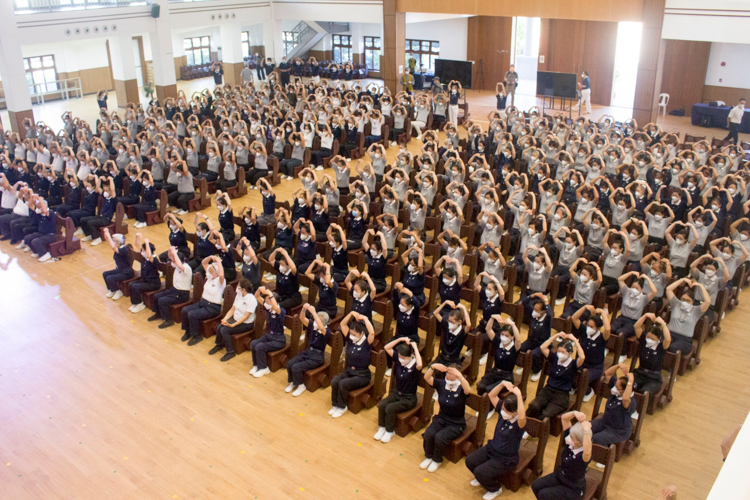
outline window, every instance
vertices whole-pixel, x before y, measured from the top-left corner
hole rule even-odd
[[[413,57],[416,61],[416,70],[418,71],[421,64],[427,72],[434,72],[435,61],[439,56],[439,41],[411,40],[406,40],[405,47],[405,64],[409,65],[409,59]]]
[[[365,56],[366,68],[369,70],[380,71],[381,41],[380,37],[364,37],[365,51]]]
[[[188,65],[198,65],[211,63],[210,36],[203,36],[184,39],[184,46]]]
[[[58,90],[58,84],[54,82],[58,79],[53,55],[43,56],[24,58],[24,65],[26,72],[27,83],[31,86],[33,84],[32,93],[38,93]]]
[[[299,33],[295,31],[283,31],[284,54],[285,56],[290,53],[299,42]]]
[[[249,32],[242,32],[241,35],[241,39],[242,51],[244,56],[250,56],[250,43]]]
[[[333,35],[333,57],[335,62],[340,63],[351,62],[352,60],[351,36],[347,35]]]

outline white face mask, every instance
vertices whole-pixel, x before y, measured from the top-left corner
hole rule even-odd
[[[402,304],[399,304],[399,310],[403,313],[405,313],[408,309],[407,307]]]
[[[511,344],[512,340],[510,337],[505,336],[501,336],[501,340],[500,342],[503,347],[506,347]]]
[[[730,260],[733,256],[733,254],[724,252],[722,254],[724,260]]]
[[[571,436],[567,436],[565,439],[566,444],[568,445],[570,449],[574,449],[575,445],[573,440],[572,440]]]
[[[647,338],[646,341],[646,347],[652,349],[656,348],[659,343],[659,341],[658,340],[650,339]]]
[[[592,229],[596,230],[600,229],[601,226],[599,224],[593,223],[592,222],[591,227]]]
[[[407,267],[407,268],[410,273],[414,273],[416,271],[416,267],[414,265],[410,264]]]
[[[542,312],[533,311],[532,313],[532,317],[537,320],[543,317],[544,313]]]
[[[693,304],[691,302],[687,301],[681,301],[680,308],[684,311],[688,311],[692,308]]]
[[[399,357],[399,361],[402,366],[407,366],[412,360],[412,358],[407,358],[405,359],[401,357]]]
[[[560,363],[563,363],[567,361],[569,357],[567,354],[560,352],[558,352],[557,355],[558,359]]]
[[[510,413],[506,412],[502,407],[501,410],[501,415],[504,421],[505,420],[512,420],[514,416]]]
[[[539,271],[542,269],[542,265],[538,263],[535,262],[533,265],[534,270],[538,272]]]
[[[611,394],[616,397],[621,397],[621,394],[619,390],[615,387],[614,386],[611,390]]]
[[[586,283],[588,283],[590,278],[586,276],[581,275],[581,282],[585,284]]]
[[[449,327],[450,331],[454,334],[456,334],[461,330],[462,326],[461,324],[450,324]]]
[[[598,331],[598,330],[589,326],[587,326],[586,332],[588,337],[590,338],[594,336]]]

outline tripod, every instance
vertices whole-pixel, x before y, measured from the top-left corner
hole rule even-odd
[[[481,58],[477,64],[476,80],[476,84],[472,83],[472,86],[478,91],[483,88],[484,84],[483,61]],[[478,84],[481,80],[481,86]]]

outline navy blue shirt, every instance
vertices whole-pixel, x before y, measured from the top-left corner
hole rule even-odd
[[[660,341],[654,349],[648,348],[646,345],[646,336],[645,332],[639,338],[640,349],[639,360],[639,370],[645,370],[655,372],[661,375],[662,363],[664,352],[663,343]]]
[[[629,431],[632,427],[632,413],[636,410],[635,397],[631,398],[630,404],[629,408],[625,408],[621,397],[611,395],[607,401],[603,417],[604,424],[608,428]],[[608,384],[610,388],[614,388],[618,377],[612,376]]]
[[[396,360],[393,372],[395,378],[396,390],[399,395],[416,395],[420,372],[417,368],[417,364],[415,361],[411,368],[407,366],[403,366],[400,361]]]
[[[308,322],[307,332],[309,340],[308,349],[310,351],[317,351],[322,354],[325,350],[326,346],[331,335],[331,331],[327,326],[325,329],[325,333],[321,333],[315,328],[316,324],[313,319],[309,318],[309,324]]]
[[[272,194],[268,196],[263,195],[262,198],[263,214],[266,215],[271,215],[271,216],[275,215],[275,204],[276,198],[275,194]]]
[[[492,315],[497,314],[501,314],[502,310],[503,301],[496,295],[492,301],[487,299],[485,292],[482,292],[480,298],[480,302],[482,306],[482,317],[477,327],[479,330],[484,330]]]
[[[449,330],[450,324],[447,320],[447,315],[446,319],[441,322],[441,326],[442,332],[441,336],[440,351],[451,363],[459,363],[461,351],[465,341],[466,333],[462,324],[462,327],[457,334],[452,334]]]
[[[320,213],[316,212],[313,213],[312,218],[313,227],[315,228],[316,233],[321,234],[325,234],[330,226],[330,220],[328,212],[324,211]]]
[[[98,203],[99,195],[95,190],[91,193],[87,193],[85,196],[82,209],[94,216]]]
[[[385,282],[386,278],[386,264],[387,262],[385,256],[381,253],[379,257],[374,257],[368,252],[366,255],[366,260],[368,267],[368,274],[373,281],[378,281]]]
[[[290,251],[293,247],[293,230],[289,227],[282,229],[277,229],[275,241],[275,245],[278,247],[282,247]]]
[[[354,241],[359,241],[363,239],[366,231],[365,222],[361,216],[356,219],[350,216],[349,221],[347,239]]]
[[[196,260],[200,262],[207,257],[216,254],[216,249],[214,244],[209,241],[207,237],[201,237],[196,240],[194,251]]]
[[[343,244],[339,249],[333,248],[332,251],[332,267],[334,272],[346,274],[349,272],[347,251],[343,249]]]
[[[146,282],[151,283],[160,284],[161,280],[160,280],[158,267],[159,261],[155,255],[152,262],[145,258],[141,265],[141,279]]]
[[[174,246],[178,249],[187,249],[187,242],[186,233],[184,228],[176,231],[170,230],[169,236],[169,240],[170,246]]]
[[[260,244],[261,236],[260,229],[260,225],[257,221],[254,223],[245,223],[242,230],[242,236],[248,239],[252,243]]]
[[[113,256],[116,266],[117,271],[122,272],[128,270],[132,270],[132,263],[130,260],[130,249],[129,245],[125,245],[118,248],[115,252]]]
[[[267,332],[266,335],[269,340],[282,341],[286,341],[284,333],[284,320],[286,312],[285,309],[280,307],[280,311],[277,315],[273,310],[269,311],[267,309],[266,328]]]
[[[315,241],[311,237],[305,242],[300,236],[297,248],[297,261],[300,263],[305,263],[314,261],[317,253]]]
[[[452,285],[446,285],[443,280],[445,276],[442,272],[438,286],[438,291],[441,301],[441,302],[452,301],[457,305],[460,303],[461,295],[461,287],[456,276]],[[443,311],[449,312],[451,308],[446,306]]]
[[[352,341],[351,337],[347,336],[346,359],[346,368],[350,371],[356,371],[367,370],[369,374],[369,368],[371,353],[371,346],[366,339],[359,345]]]
[[[50,212],[49,215],[40,215],[38,226],[38,232],[45,234],[52,234],[56,233],[56,226],[54,212]]]
[[[143,189],[142,196],[142,200],[141,198],[142,203],[155,203],[156,197],[156,192],[152,185],[148,187]]]
[[[289,271],[285,274],[280,272],[278,263],[274,266],[277,272],[276,281],[276,291],[282,299],[292,296],[299,292],[298,276],[297,272]]]
[[[588,463],[583,460],[583,450],[575,455],[568,445],[565,445],[562,452],[560,465],[555,471],[556,476],[561,483],[582,493],[585,492],[586,482],[585,476]],[[565,434],[569,436],[569,429]]]
[[[328,286],[325,281],[316,276],[313,281],[318,288],[318,305],[319,305],[327,309],[332,309],[337,307],[337,303],[336,301],[338,289],[338,285],[335,281],[331,280],[332,286]]]
[[[407,311],[406,313],[400,311],[400,309],[396,309],[396,333],[395,338],[404,337],[408,337],[418,343],[419,342],[418,329],[419,310],[417,306],[413,304],[411,311]]]
[[[567,392],[572,388],[575,375],[578,367],[575,359],[570,359],[570,362],[567,367],[560,364],[556,353],[550,351],[549,360],[549,376],[547,384],[550,388]]]
[[[407,270],[404,275],[402,282],[405,287],[411,291],[414,296],[424,296],[424,274],[420,274],[419,272],[411,273]]]
[[[234,225],[234,218],[232,209],[228,209],[223,213],[220,212],[218,216],[218,221],[220,225],[220,231],[223,235],[227,244],[234,239],[235,234]]]
[[[446,379],[436,379],[433,379],[433,386],[438,395],[439,411],[438,417],[451,424],[465,426],[465,413],[466,401],[468,396],[464,391],[460,383],[456,391],[451,391],[446,388]]]
[[[590,79],[589,77],[585,77],[585,79],[584,77],[581,85],[582,89],[582,90],[589,89],[590,89]]]
[[[515,346],[515,342],[511,339],[510,348],[506,350],[500,343],[501,335],[496,334],[493,343],[495,344],[494,359],[494,369],[499,371],[508,373],[513,371],[515,367],[517,356],[517,351]]]
[[[582,368],[603,368],[605,356],[605,350],[607,342],[601,333],[596,338],[592,339],[587,336],[585,331],[586,329],[585,323],[581,322],[582,330],[583,330],[579,336],[579,342],[585,354],[585,359]]]
[[[495,428],[493,438],[487,443],[488,453],[491,457],[518,460],[520,444],[524,431],[519,425],[517,419],[512,422],[501,417]],[[498,414],[502,408],[503,401],[500,400],[496,408]]]
[[[296,223],[297,220],[301,218],[308,219],[309,217],[310,208],[305,203],[305,206],[300,206],[298,201],[295,200],[294,204],[292,208],[292,224]]]
[[[357,299],[353,297],[352,300],[351,310],[363,315],[372,322],[372,299],[368,291],[364,299]],[[351,294],[353,295],[353,288]]]
[[[529,330],[529,338],[536,348],[540,346],[551,336],[552,311],[549,305],[545,305],[545,316],[538,320],[532,316],[530,319]]]
[[[116,200],[113,198],[106,198],[103,202],[101,208],[99,212],[99,216],[111,220],[115,212],[116,206]]]

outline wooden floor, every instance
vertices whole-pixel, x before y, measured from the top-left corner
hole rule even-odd
[[[463,462],[446,464],[434,475],[417,468],[423,458],[420,434],[382,444],[371,439],[377,428],[376,409],[334,420],[329,417],[330,389],[294,398],[282,390],[287,383],[284,371],[257,380],[248,375],[251,354],[245,353],[224,364],[208,354],[213,338],[191,347],[179,341],[179,327],[162,330],[147,322],[148,310],[133,316],[126,297],[114,302],[107,298],[101,273],[112,267],[112,251],[104,245],[89,247],[56,263],[44,264],[0,242],[0,494],[1,499],[195,498],[260,499],[482,498],[483,490],[468,486],[471,476]],[[673,404],[645,419],[641,448],[615,465],[608,494],[611,500],[654,499],[664,485],[677,484],[681,500],[706,498],[722,464],[719,442],[750,411],[750,379],[734,369],[750,360],[750,337],[743,326],[750,317],[750,294],[744,292],[740,306],[726,317],[721,334],[704,347],[702,365],[676,381]],[[93,122],[97,113],[93,97],[34,108],[38,118],[57,128],[61,109],[69,109]],[[473,112],[486,116],[493,102],[489,93],[468,93]],[[165,225],[141,230],[162,252],[167,246]],[[689,131],[688,118],[667,117],[665,129]],[[255,191],[234,203],[235,211],[245,205],[259,206],[260,195]],[[290,197],[300,181],[285,181],[276,190],[281,199]],[[552,471],[557,441],[552,437],[545,457],[545,472]],[[517,494],[505,492],[502,497],[533,499],[531,489],[524,486]],[[199,82],[178,83],[187,91],[204,86]],[[489,438],[498,419],[494,416],[488,427]],[[130,220],[130,243],[137,231]],[[590,416],[592,402],[583,407]],[[215,207],[206,212],[215,218]]]

